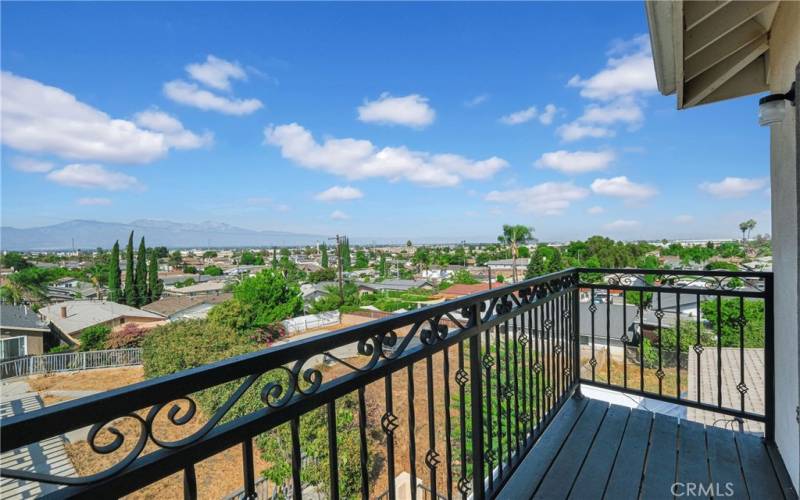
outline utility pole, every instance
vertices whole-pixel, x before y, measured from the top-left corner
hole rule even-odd
[[[488,278],[489,288],[491,291],[492,287],[492,280],[491,271],[491,267],[487,265],[488,274]]]
[[[340,299],[342,303],[344,302],[343,283],[343,267],[342,263],[341,242],[340,235],[337,234],[335,238],[327,238],[330,240],[336,240],[337,252],[337,260],[338,282],[339,291]]]

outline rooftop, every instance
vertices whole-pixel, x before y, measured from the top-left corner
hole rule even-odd
[[[0,327],[6,328],[40,330],[48,331],[47,324],[29,307],[25,305],[13,305],[0,303]]]
[[[40,309],[39,313],[47,320],[53,323],[59,331],[67,335],[72,335],[90,326],[109,322],[121,317],[127,317],[147,319],[162,319],[162,315],[109,301],[97,301],[79,300],[77,301],[69,301],[51,305]],[[62,308],[66,308],[66,317],[62,318],[61,314]]]

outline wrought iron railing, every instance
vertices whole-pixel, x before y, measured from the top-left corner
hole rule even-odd
[[[610,388],[706,412],[711,423],[724,417],[761,423],[766,439],[772,439],[774,418],[773,331],[773,279],[771,273],[751,272],[630,269],[579,269],[581,304],[581,384]]]
[[[6,452],[90,425],[87,441],[96,455],[121,455],[106,470],[81,477],[60,477],[28,470],[1,469],[4,477],[66,485],[53,496],[123,496],[176,473],[182,473],[186,498],[198,496],[197,464],[232,447],[241,446],[244,496],[253,499],[256,489],[253,440],[287,426],[287,458],[267,457],[270,466],[284,466],[291,471],[292,497],[299,498],[310,486],[332,498],[359,496],[367,499],[385,491],[394,500],[396,475],[407,471],[414,486],[420,477],[429,496],[491,498],[498,493],[564,403],[581,384],[601,386],[765,423],[770,438],[772,415],[772,277],[766,273],[693,272],[595,269],[571,269],[249,354],[3,420],[0,448]],[[733,385],[741,393],[756,388],[749,375],[753,368],[741,362],[733,375],[719,370],[715,402],[685,392],[689,356],[697,356],[698,367],[707,362],[705,351],[739,350],[741,358],[760,341],[743,321],[709,323],[706,312],[734,308],[726,300],[736,300],[745,319],[749,300],[762,301],[763,409],[727,405],[722,393]],[[698,297],[700,341],[687,352],[680,336],[688,315],[676,314],[678,340],[673,355],[668,350],[665,294],[678,294],[675,306],[680,311],[683,297]],[[301,459],[311,446],[300,437],[309,417],[324,423],[326,446],[319,465],[328,466],[324,481],[308,482]],[[212,411],[203,411],[195,401],[197,393],[230,387]],[[625,317],[630,309],[636,319],[628,331],[628,317],[623,318],[624,331],[615,338],[613,315],[619,305]],[[243,413],[236,406],[255,390],[262,406]],[[345,434],[338,409],[351,409],[355,430]],[[732,327],[741,328],[741,346],[727,346]],[[164,425],[188,431],[178,439],[163,435]],[[358,464],[352,476],[340,477],[345,462]],[[651,312],[656,321],[651,329],[646,317]],[[702,306],[708,296],[716,307]],[[123,428],[120,419],[135,423]],[[697,368],[698,380],[707,372]],[[674,382],[677,394],[667,390]]]

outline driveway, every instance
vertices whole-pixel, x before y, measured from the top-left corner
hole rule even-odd
[[[20,469],[65,476],[77,476],[76,471],[66,452],[65,447],[66,440],[64,436],[56,436],[43,441],[4,453],[0,457],[0,462],[3,468]],[[43,402],[39,395],[32,391],[26,382],[21,380],[3,383],[0,404],[0,419],[43,408]],[[8,500],[35,498],[56,491],[60,486],[4,478],[0,478],[0,497]]]

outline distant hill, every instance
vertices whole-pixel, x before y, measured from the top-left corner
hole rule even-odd
[[[144,235],[148,246],[187,247],[231,247],[301,245],[311,244],[327,239],[325,235],[304,234],[276,231],[257,231],[216,222],[188,223],[154,220],[138,220],[128,223],[115,223],[85,220],[75,220],[53,225],[23,229],[5,226],[0,228],[0,249],[5,250],[51,250],[72,249],[74,241],[75,248],[90,249],[99,247],[110,248],[117,239],[123,246],[130,232],[134,230],[136,239]]]

